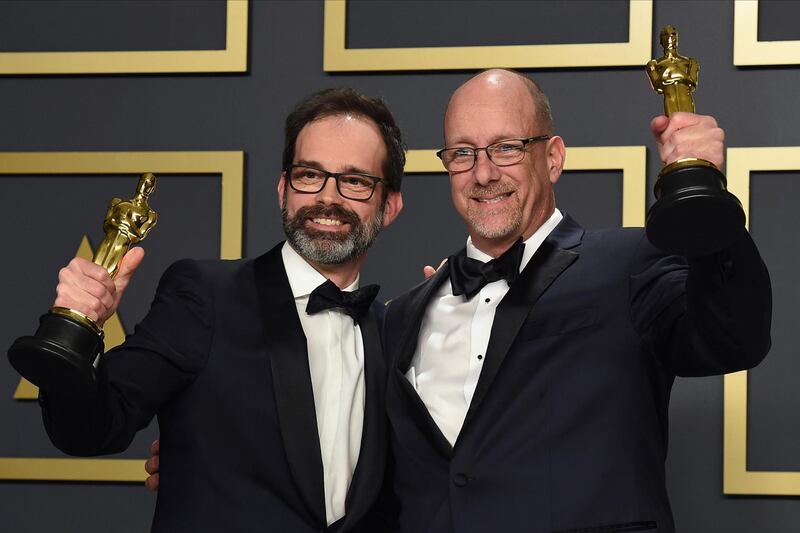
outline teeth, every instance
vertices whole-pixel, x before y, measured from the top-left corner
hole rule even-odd
[[[341,221],[336,219],[320,218],[315,218],[314,217],[313,222],[318,224],[332,226],[336,226],[343,225]]]
[[[507,193],[493,198],[480,198],[476,199],[481,203],[487,203],[491,204],[493,203],[497,203],[503,200],[508,197],[511,193]]]

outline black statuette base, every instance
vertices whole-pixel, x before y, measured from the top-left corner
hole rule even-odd
[[[647,213],[646,232],[651,244],[668,253],[688,256],[706,255],[732,246],[742,234],[745,223],[745,216],[739,200],[726,189],[726,179],[723,173],[712,166],[699,164],[695,166],[683,166],[661,174],[655,185],[656,202]]]
[[[14,342],[8,352],[9,362],[23,377],[50,395],[65,397],[75,400],[90,399],[96,394],[97,384],[95,362],[104,349],[102,336],[74,319],[54,313],[48,313],[40,317],[40,325],[34,336],[20,337]]]

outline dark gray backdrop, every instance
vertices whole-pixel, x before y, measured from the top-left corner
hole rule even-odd
[[[473,72],[420,72],[327,74],[322,71],[323,4],[318,1],[255,1],[250,6],[249,71],[241,74],[110,76],[13,76],[0,78],[0,151],[242,150],[246,152],[245,255],[254,257],[281,239],[275,187],[279,170],[283,116],[295,101],[322,87],[348,85],[387,99],[413,150],[440,147],[442,111],[452,90]],[[34,330],[37,316],[51,304],[57,271],[75,251],[84,232],[97,244],[107,199],[133,191],[135,177],[1,175],[0,245],[3,304],[0,314],[0,347]],[[626,41],[628,2],[381,2],[349,3],[348,47],[373,47]],[[791,206],[800,191],[797,172],[754,174],[751,193],[751,229],[772,273],[775,297],[772,355],[750,376],[749,468],[756,470],[800,470],[800,432],[794,422],[800,394],[794,384],[798,369],[794,337],[800,323],[796,312],[799,220]],[[682,52],[702,60],[698,110],[716,116],[727,133],[727,146],[800,146],[800,108],[797,104],[798,67],[733,67],[733,4],[726,1],[654,1],[654,41],[663,24],[679,28]],[[0,51],[222,48],[224,41],[224,5],[220,2],[0,2]],[[778,533],[798,530],[800,501],[791,497],[726,497],[722,495],[722,377],[677,381],[672,400],[669,486],[679,531],[693,533],[713,531]],[[647,125],[662,106],[638,68],[548,69],[531,73],[550,95],[558,133],[572,146],[648,145],[649,184],[660,168]],[[147,531],[156,498],[138,485],[0,482],[0,531]],[[119,311],[128,329],[145,313],[161,271],[177,258],[218,256],[219,180],[214,176],[164,176],[152,201],[163,217],[146,245],[148,256]],[[404,183],[405,210],[398,222],[381,236],[364,270],[365,282],[381,281],[385,300],[421,280],[421,265],[435,262],[464,243],[464,229],[450,207],[445,175],[409,175]],[[10,399],[19,379],[3,358],[0,362],[0,457],[60,457],[43,435],[37,405]],[[621,184],[619,172],[566,173],[558,187],[558,204],[587,226],[620,224]],[[760,39],[800,39],[795,23],[800,12],[791,2],[761,2]],[[144,457],[157,428],[150,428],[124,456]]]

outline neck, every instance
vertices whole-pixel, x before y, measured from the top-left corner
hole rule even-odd
[[[477,235],[470,235],[473,244],[477,249],[493,258],[496,258],[500,256],[506,251],[520,238],[520,234],[515,233],[505,237],[494,239],[489,239],[483,238]],[[527,238],[523,235],[523,241]]]

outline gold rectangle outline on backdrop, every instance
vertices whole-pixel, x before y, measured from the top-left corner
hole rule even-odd
[[[758,0],[736,0],[734,10],[734,48],[733,53],[734,65],[739,66],[766,65],[781,65],[800,64],[800,40],[758,41],[758,12],[759,4]]]
[[[187,73],[192,72],[247,72],[248,20],[248,0],[227,0],[226,9],[226,47],[222,50],[86,51],[52,52],[0,52],[0,75],[61,74]]]
[[[800,471],[751,471],[747,469],[747,437],[748,371],[742,371],[724,375],[724,406],[723,493],[731,495],[754,495],[795,496],[800,495]],[[727,171],[728,189],[740,199],[749,225],[750,173],[754,171],[781,171],[800,170],[800,147],[758,147],[754,148],[727,148]]]
[[[221,174],[221,186],[220,259],[236,259],[241,257],[242,251],[244,187],[244,151],[149,151],[145,152],[0,152],[0,175],[48,174],[53,175],[88,174],[137,174],[153,171],[157,176],[165,174]],[[143,467],[145,459],[101,459],[0,457],[0,480],[35,481],[143,482],[146,476]]]
[[[566,157],[564,171],[611,170],[622,170],[622,227],[644,227],[646,208],[646,146],[609,146],[607,147],[568,147]],[[434,150],[408,150],[405,173],[445,173],[444,169]]]
[[[628,41],[609,43],[580,43],[516,45],[434,47],[378,48],[346,48],[346,0],[326,0],[324,8],[324,46],[323,63],[325,72],[345,71],[350,72],[371,71],[434,70],[479,69],[495,67],[518,68],[555,68],[578,67],[635,66],[643,67],[651,57],[652,43],[652,0],[630,0]]]

